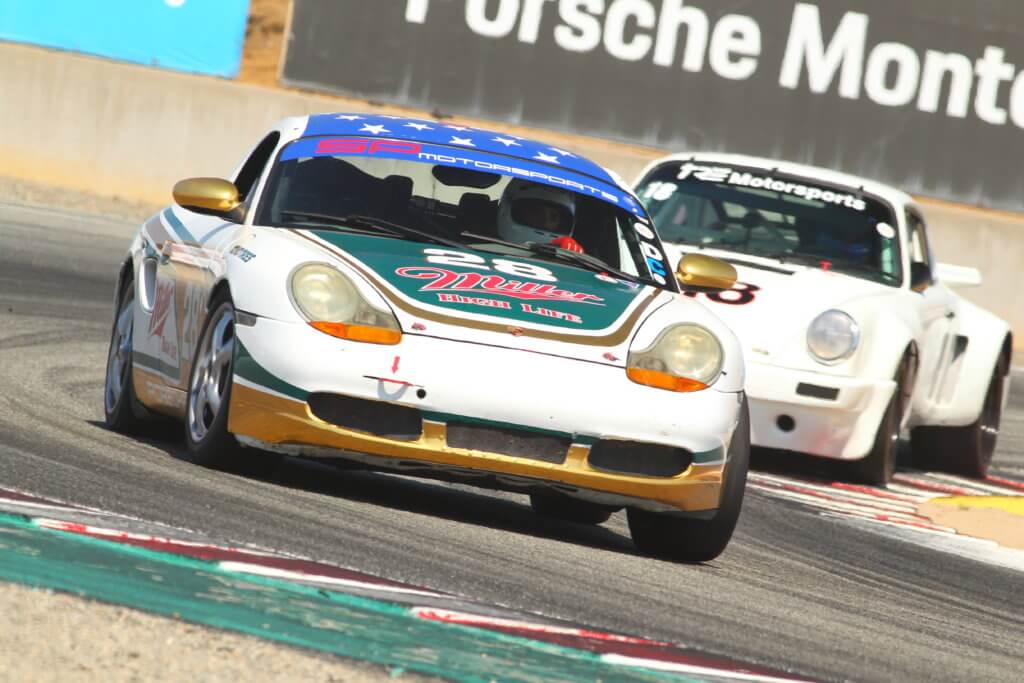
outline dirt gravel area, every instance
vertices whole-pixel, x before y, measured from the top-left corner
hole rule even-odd
[[[73,681],[175,681],[196,680],[218,682],[295,680],[364,683],[436,680],[401,671],[382,668],[307,651],[251,637],[192,624],[50,591],[0,582],[0,613],[4,614],[6,625],[0,632],[0,680],[33,681],[37,683]]]
[[[930,519],[937,524],[955,529],[958,533],[973,537],[991,540],[1004,547],[1024,550],[1024,516],[996,508],[967,505],[951,505],[940,501],[928,501],[919,507],[918,513]]]

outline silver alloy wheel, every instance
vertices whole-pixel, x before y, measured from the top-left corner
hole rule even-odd
[[[112,334],[108,356],[105,390],[105,407],[108,415],[114,412],[129,380],[128,374],[131,366],[134,302],[134,297],[127,297],[121,304]]]
[[[212,315],[199,349],[192,373],[188,401],[188,426],[190,437],[195,444],[201,442],[210,430],[221,410],[226,408],[225,400],[230,384],[235,342],[234,327],[235,317],[232,305],[224,302]]]

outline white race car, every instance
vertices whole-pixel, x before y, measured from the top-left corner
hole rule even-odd
[[[142,429],[147,411],[182,420],[188,449],[200,464],[223,465],[260,458],[260,451],[340,459],[365,465],[527,492],[538,513],[598,524],[625,506],[634,542],[643,551],[688,560],[708,560],[725,549],[739,514],[746,478],[749,438],[742,355],[734,334],[709,310],[683,296],[643,206],[600,167],[569,152],[518,137],[429,121],[351,114],[289,118],[270,131],[229,179],[190,179],[176,185],[173,204],[142,225],[119,271],[104,401],[107,424],[120,431]],[[725,263],[695,257],[682,266],[682,276],[698,284],[730,287],[736,271]]]
[[[897,443],[903,429],[910,428],[914,460],[918,465],[983,478],[991,460],[1008,389],[1012,341],[1008,323],[958,296],[950,287],[979,285],[981,275],[973,269],[937,263],[933,257],[922,212],[908,194],[868,180],[801,165],[735,155],[686,153],[661,159],[647,166],[634,187],[656,224],[671,258],[698,253],[724,258],[738,269],[739,281],[732,291],[691,295],[711,306],[739,335],[746,361],[753,445],[849,461],[852,478],[881,485],[893,476]]]

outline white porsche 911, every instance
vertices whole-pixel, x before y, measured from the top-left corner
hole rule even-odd
[[[184,180],[174,188],[175,203],[144,223],[120,266],[104,398],[107,424],[120,431],[138,430],[147,411],[181,419],[189,452],[199,464],[221,465],[260,457],[259,451],[329,458],[529,493],[539,513],[598,524],[625,506],[633,539],[640,550],[687,560],[707,560],[721,553],[731,537],[743,498],[750,444],[742,354],[734,334],[713,313],[683,296],[649,218],[636,198],[598,165],[566,151],[523,138],[432,121],[352,114],[332,114],[286,119],[269,132],[229,179]],[[736,271],[724,262],[697,256],[680,265],[679,276],[691,285],[731,287]]]
[[[849,461],[852,478],[881,485],[893,477],[897,442],[903,429],[910,428],[913,457],[918,465],[983,478],[991,460],[1008,391],[1012,338],[1007,322],[958,296],[950,287],[978,285],[981,275],[973,269],[935,262],[922,212],[908,194],[871,181],[812,167],[735,155],[686,153],[657,160],[646,168],[634,187],[656,223],[670,257],[701,253],[725,259],[737,268],[740,280],[730,292],[690,293],[711,306],[739,335],[746,361],[753,445]]]

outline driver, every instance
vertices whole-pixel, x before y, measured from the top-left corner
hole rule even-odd
[[[872,238],[872,229],[865,225],[858,225],[836,224],[830,232],[823,233],[819,238],[818,243],[831,256],[861,264],[868,264],[871,258],[874,240]]]
[[[827,229],[822,228],[814,221],[802,216],[796,218],[793,225],[798,237],[801,250],[821,256],[859,263],[867,263],[871,256],[874,242],[872,239],[870,227],[837,222],[829,225]]]
[[[571,193],[524,180],[513,179],[506,186],[498,206],[497,227],[499,238],[516,244],[537,243],[552,244],[563,249],[583,253],[583,247],[572,237],[576,212],[575,199]]]

